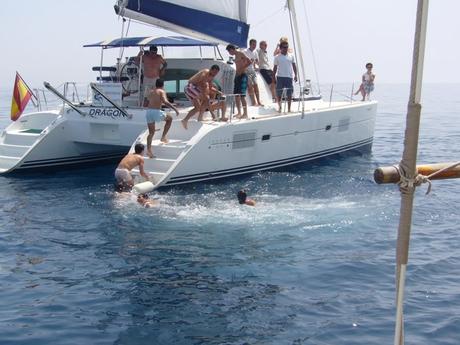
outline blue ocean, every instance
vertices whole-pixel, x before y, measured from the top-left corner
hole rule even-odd
[[[159,208],[143,209],[131,197],[121,198],[112,193],[114,163],[77,169],[0,177],[0,344],[109,344],[126,345],[157,344],[304,344],[312,345],[389,344],[393,342],[395,318],[395,249],[401,196],[395,185],[376,185],[372,178],[376,167],[397,164],[401,159],[409,85],[377,83],[373,98],[379,101],[373,149],[370,154],[341,156],[293,167],[221,181],[160,190],[155,196],[162,203]],[[432,192],[426,196],[426,184],[417,190],[405,294],[405,344],[460,344],[460,283],[459,180],[434,181]],[[460,132],[460,85],[428,84],[423,87],[423,104],[418,163],[458,161]],[[0,129],[9,125],[10,89],[0,92]],[[239,206],[235,192],[244,187],[257,202],[257,207]]]

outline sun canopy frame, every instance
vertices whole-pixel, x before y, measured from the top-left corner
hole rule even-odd
[[[84,45],[83,47],[96,47],[109,48],[132,47],[144,47],[148,46],[169,47],[199,47],[206,46],[217,47],[218,43],[184,37],[185,36],[166,36],[164,37],[124,37],[108,40],[98,42],[91,44]]]

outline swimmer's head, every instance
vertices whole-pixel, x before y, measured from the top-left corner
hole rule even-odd
[[[149,199],[149,198],[148,194],[144,193],[143,194],[139,194],[137,198],[139,199],[137,200],[145,199]]]
[[[247,194],[245,191],[246,190],[240,190],[237,194],[237,199],[238,197],[239,204],[244,204],[246,202]]]

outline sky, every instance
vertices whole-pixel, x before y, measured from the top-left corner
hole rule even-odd
[[[307,73],[315,81],[317,73],[320,83],[358,83],[368,61],[373,63],[377,83],[409,83],[410,79],[417,0],[296,0]],[[2,0],[0,14],[0,40],[1,48],[0,89],[12,89],[16,70],[31,87],[42,87],[43,81],[48,81],[53,85],[58,85],[66,81],[85,83],[95,80],[97,74],[90,69],[100,64],[100,48],[82,48],[84,44],[121,36],[121,21],[113,10],[114,0]],[[424,75],[424,83],[454,83],[459,81],[459,74],[454,66],[460,61],[460,46],[457,41],[460,34],[460,0],[432,0],[430,4]],[[281,36],[290,36],[288,17],[282,0],[249,0],[248,21],[251,26],[249,37],[267,40],[270,52]],[[129,35],[159,36],[171,33],[146,25],[131,23]],[[112,56],[106,55],[105,65],[113,64],[117,53],[113,49]],[[308,16],[309,30],[306,25],[305,12]],[[317,63],[315,72],[312,56]]]

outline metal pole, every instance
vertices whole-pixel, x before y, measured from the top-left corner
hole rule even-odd
[[[332,99],[333,89],[334,87],[332,83],[331,88],[330,95],[329,106],[330,108],[331,106]]]
[[[143,72],[143,55],[144,53],[142,47],[139,49],[141,49],[143,53],[140,55],[139,66],[138,65],[139,70],[138,75],[139,75],[138,80],[138,86],[139,94],[138,101],[138,105],[140,108],[143,104],[143,90],[141,87],[142,78]]]
[[[104,51],[104,47],[101,48],[101,53],[100,68],[99,70],[100,74],[100,83],[102,83],[102,73],[103,59]]]
[[[417,173],[416,162],[418,144],[421,106],[420,102],[422,81],[425,44],[428,7],[428,0],[418,0],[416,26],[414,42],[411,88],[407,114],[403,156],[400,165],[401,169],[409,180],[414,179]],[[403,302],[405,276],[408,259],[409,246],[415,186],[410,183],[407,188],[401,190],[400,223],[399,221],[396,255],[397,266],[396,279],[397,292],[396,297],[396,304],[397,306],[394,345],[404,345]]]
[[[298,49],[295,50],[295,53],[298,54],[299,58],[298,60],[301,72],[297,71],[298,73],[299,83],[301,95],[302,105],[302,114],[304,114],[305,99],[304,98],[303,86],[302,86],[306,79],[306,73],[304,63],[301,43],[298,25],[296,14],[295,5],[295,0],[288,0],[287,2],[290,13],[291,14],[293,30],[294,31],[293,36]]]
[[[350,103],[354,102],[353,101],[354,89],[354,83],[353,81],[351,90]]]

